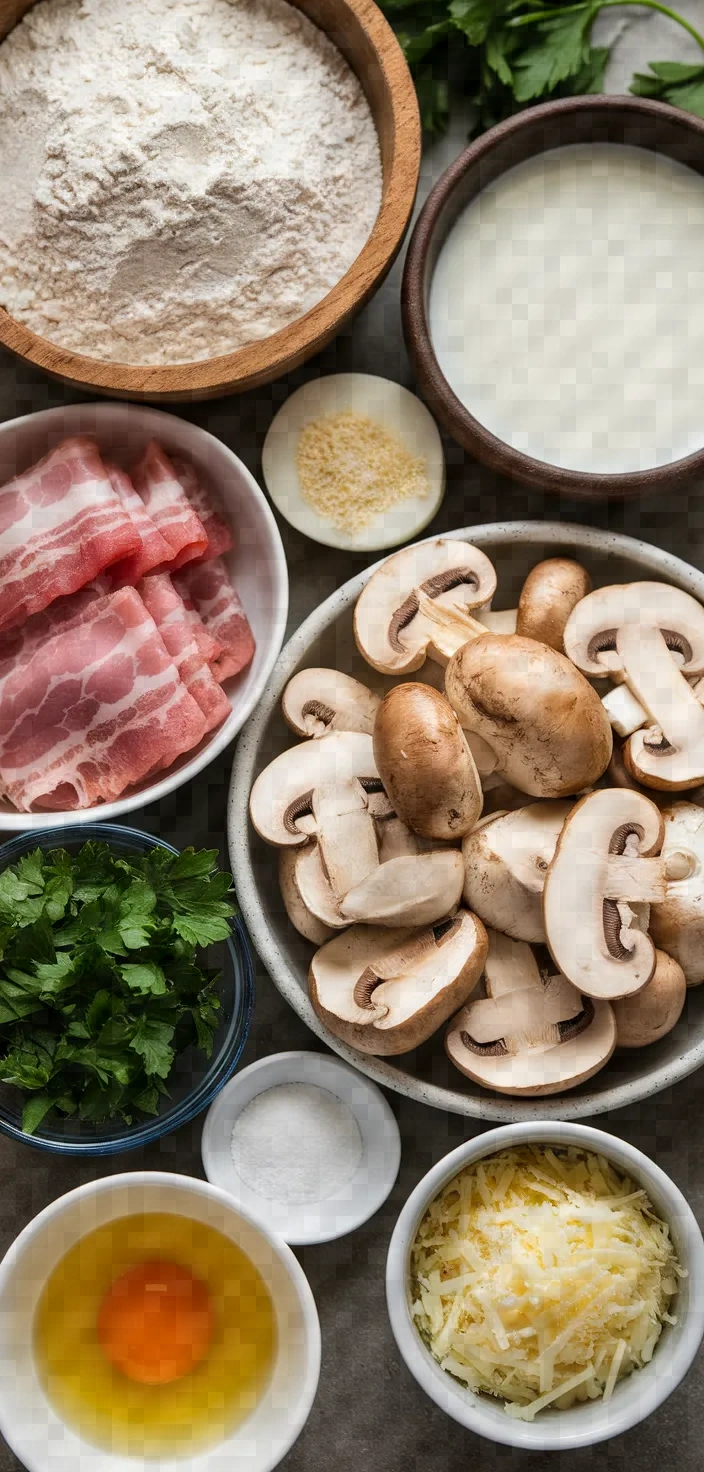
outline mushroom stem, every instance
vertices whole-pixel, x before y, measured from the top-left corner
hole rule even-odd
[[[374,822],[369,812],[366,794],[358,780],[354,778],[315,790],[312,799],[312,807],[322,859],[334,894],[340,898],[367,877],[369,873],[379,865],[378,846]]]
[[[647,707],[652,724],[631,736],[625,751],[626,765],[641,782],[658,787],[679,789],[697,785],[704,779],[704,707],[676,664],[663,633],[659,628],[626,624],[616,635],[616,645],[628,685],[637,700]],[[651,727],[659,728],[659,736]]]
[[[618,684],[602,698],[602,703],[614,731],[622,738],[627,738],[642,726],[648,724],[649,719],[648,712],[632,693],[626,684]]]
[[[420,589],[418,595],[418,612],[424,616],[431,628],[430,640],[427,653],[442,665],[446,665],[454,653],[472,639],[479,637],[487,632],[485,625],[464,611],[458,602],[450,606],[439,604]]]

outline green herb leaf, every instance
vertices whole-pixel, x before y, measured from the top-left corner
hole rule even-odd
[[[175,1054],[173,1049],[169,1046],[174,1035],[174,1027],[143,1015],[138,1022],[135,1033],[130,1044],[131,1048],[141,1056],[147,1076],[157,1075],[164,1079],[168,1077]]]
[[[655,98],[704,118],[704,65],[697,66],[671,62],[650,62],[650,74],[636,74],[631,84],[630,91],[637,96]]]
[[[151,994],[158,995],[166,993],[167,989],[166,977],[162,968],[156,962],[144,962],[140,964],[125,964],[120,967],[120,973],[123,979],[131,990],[141,995]]]
[[[29,1135],[34,1133],[53,1106],[54,1101],[46,1091],[29,1098],[23,1106],[22,1115],[22,1130]]]

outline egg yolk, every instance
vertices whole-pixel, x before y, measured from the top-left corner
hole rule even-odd
[[[114,1367],[132,1380],[145,1384],[162,1385],[183,1377],[205,1358],[212,1336],[213,1314],[209,1293],[205,1285],[182,1266],[168,1261],[150,1261],[129,1269],[115,1280],[103,1299],[98,1316],[98,1337],[103,1350]]]

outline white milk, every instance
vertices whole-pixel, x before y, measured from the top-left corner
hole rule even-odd
[[[430,332],[439,364],[458,398],[483,425],[519,451],[563,467],[594,472],[625,472],[664,464],[704,447],[704,178],[667,157],[636,148],[605,144],[568,146],[519,164],[484,190],[459,217],[440,253],[430,295]]]

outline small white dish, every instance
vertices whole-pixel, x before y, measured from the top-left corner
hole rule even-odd
[[[263,1058],[243,1070],[221,1091],[208,1112],[203,1129],[201,1148],[203,1164],[208,1180],[225,1190],[242,1210],[262,1220],[268,1230],[280,1234],[289,1244],[306,1245],[333,1240],[354,1230],[371,1217],[388,1197],[398,1174],[401,1152],[399,1129],[391,1109],[378,1088],[341,1060],[315,1052],[289,1051]],[[231,1138],[237,1118],[256,1096],[279,1085],[303,1083],[327,1090],[344,1103],[355,1118],[361,1135],[362,1155],[354,1175],[334,1194],[320,1201],[293,1203],[269,1199],[254,1190],[241,1179],[232,1157]]]
[[[442,501],[445,488],[445,463],[440,433],[430,411],[413,393],[396,383],[374,375],[348,373],[311,380],[288,398],[271,423],[262,452],[263,477],[275,506],[294,528],[322,545],[360,553],[392,547],[418,536],[434,517]],[[306,422],[346,411],[368,416],[397,437],[412,455],[424,457],[429,488],[427,496],[410,498],[387,509],[354,536],[339,531],[303,499],[296,467],[297,444]]]
[[[203,1181],[167,1172],[142,1171],[105,1177],[86,1183],[52,1202],[25,1227],[0,1263],[0,1432],[28,1472],[53,1472],[57,1468],[80,1468],[82,1472],[134,1472],[151,1467],[157,1472],[228,1472],[236,1466],[250,1472],[272,1472],[297,1439],[311,1411],[318,1387],[321,1351],[320,1327],[314,1297],[302,1268],[289,1248],[231,1200],[224,1192]],[[171,1212],[215,1228],[238,1245],[263,1276],[277,1314],[277,1350],[269,1383],[258,1403],[227,1438],[204,1451],[185,1456],[140,1459],[98,1448],[62,1420],[45,1394],[34,1363],[32,1326],[37,1304],[48,1276],[69,1249],[86,1234],[117,1218],[144,1212]]]
[[[175,416],[140,404],[99,403],[69,405],[16,419],[0,426],[0,485],[34,464],[65,436],[88,435],[96,440],[101,451],[127,469],[153,437],[161,443],[168,454],[179,454],[192,461],[214,488],[235,531],[235,546],[225,559],[253,631],[257,647],[251,664],[223,687],[232,707],[232,714],[192,752],[186,753],[161,776],[129,788],[116,801],[68,812],[21,813],[0,798],[0,831],[23,831],[114,819],[158,800],[192,780],[232,742],[264,692],[283,641],[288,611],[288,572],[282,541],[266,497],[242,461],[224,444],[203,429]]]
[[[693,1212],[676,1184],[648,1157],[623,1140],[582,1124],[541,1122],[509,1125],[481,1134],[449,1153],[424,1176],[403,1207],[389,1245],[386,1276],[387,1305],[394,1337],[406,1365],[426,1394],[455,1421],[488,1440],[530,1451],[563,1451],[596,1444],[629,1430],[654,1412],[674,1391],[695,1360],[704,1334],[704,1241]],[[669,1226],[678,1259],[688,1276],[680,1280],[675,1309],[676,1325],[665,1324],[650,1363],[617,1383],[610,1401],[587,1401],[568,1410],[546,1409],[531,1423],[507,1416],[500,1400],[474,1393],[442,1369],[423,1342],[410,1314],[409,1271],[411,1248],[424,1213],[446,1183],[467,1166],[500,1150],[533,1143],[580,1147],[605,1156],[620,1171],[645,1189],[656,1211]]]

